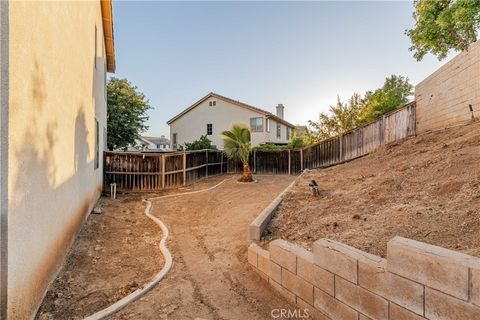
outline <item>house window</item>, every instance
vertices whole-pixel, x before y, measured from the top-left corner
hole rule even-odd
[[[289,141],[290,139],[290,128],[287,127],[286,130],[286,140]]]
[[[263,117],[256,117],[254,118],[250,118],[250,123],[251,131],[254,132],[263,132]]]
[[[270,120],[268,119],[266,119],[266,132],[270,132]]]
[[[213,132],[212,125],[212,124],[207,124],[207,135],[212,135],[212,130]]]
[[[95,154],[94,165],[94,169],[98,169],[99,167],[99,123],[97,119],[95,119]]]
[[[276,135],[279,140],[281,137],[281,125],[279,124],[277,124],[277,128],[276,128],[277,130]]]
[[[173,133],[172,138],[172,146],[174,150],[177,148],[177,133]]]
[[[216,106],[216,101],[210,101],[209,104],[209,106]]]

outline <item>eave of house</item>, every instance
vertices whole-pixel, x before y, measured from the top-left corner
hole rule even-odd
[[[192,105],[181,112],[167,122],[168,126],[169,125],[199,105],[206,100],[213,97],[214,98],[222,100],[238,106],[258,113],[264,115],[267,119],[271,119],[278,122],[283,124],[291,128],[295,128],[295,126],[287,121],[269,112],[264,110],[244,103],[215,93],[211,92],[196,102]]]
[[[282,124],[283,124],[288,127],[294,129],[296,126],[281,118],[273,114],[269,113],[264,116],[268,119],[271,119]]]
[[[107,72],[115,72],[115,55],[114,40],[113,19],[112,4],[112,0],[100,0],[102,17],[103,26],[104,34],[104,39],[106,52],[107,62]]]

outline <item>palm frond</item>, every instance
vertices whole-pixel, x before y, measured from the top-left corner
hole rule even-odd
[[[224,141],[224,150],[228,158],[235,158],[241,160],[243,164],[247,164],[249,155],[252,149],[251,142],[251,134],[250,130],[247,125],[241,124],[234,124],[231,130],[222,132],[221,135]]]

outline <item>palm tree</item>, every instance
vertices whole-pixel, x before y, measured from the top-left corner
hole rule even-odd
[[[224,141],[224,151],[229,159],[238,159],[242,162],[243,166],[243,173],[239,181],[244,182],[252,182],[253,180],[252,173],[250,169],[248,161],[249,159],[249,155],[252,150],[251,139],[251,134],[250,130],[247,125],[241,124],[234,124],[231,130],[223,131],[221,135]]]

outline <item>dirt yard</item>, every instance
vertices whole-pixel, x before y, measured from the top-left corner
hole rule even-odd
[[[80,319],[106,307],[132,292],[145,283],[159,271],[163,265],[162,255],[158,253],[158,245],[161,235],[157,226],[143,214],[145,205],[139,196],[124,196],[114,201],[107,198],[101,198],[96,206],[102,209],[103,213],[90,215],[81,230],[61,272],[50,287],[36,317],[38,319]]]
[[[294,308],[274,292],[247,264],[248,224],[295,178],[286,176],[255,176],[259,183],[241,184],[231,179],[211,191],[185,196],[154,200],[152,213],[161,218],[171,231],[168,245],[174,260],[170,273],[152,291],[109,318],[114,319],[268,319],[273,308]],[[66,265],[48,293],[37,317],[69,319],[86,316],[115,301],[145,282],[161,269],[162,262],[158,248],[158,242],[161,236],[156,225],[142,214],[145,207],[140,196],[122,196],[116,201],[102,200],[103,214],[90,216],[77,241]],[[226,177],[217,177],[198,183],[191,187],[168,192],[184,192],[208,188],[222,181]]]
[[[266,282],[257,275],[247,264],[248,224],[295,178],[286,176],[255,176],[259,183],[243,184],[230,180],[214,190],[187,196],[154,201],[152,212],[166,222],[171,232],[169,246],[174,258],[173,268],[165,279],[147,295],[130,305],[111,318],[116,319],[260,319],[269,319],[271,310],[275,308],[293,308],[284,300],[275,294]],[[222,178],[204,182],[198,189],[209,187],[219,182]]]
[[[327,238],[340,241],[376,255],[385,256],[387,242],[397,235],[452,249],[480,257],[480,122],[469,125],[420,135],[395,145],[391,145],[378,152],[357,160],[327,169],[311,171],[303,176],[286,198],[269,226],[267,241],[277,238],[282,238],[310,247],[314,241],[320,238]],[[321,195],[315,198],[311,194],[307,183],[313,178],[319,184]]]

